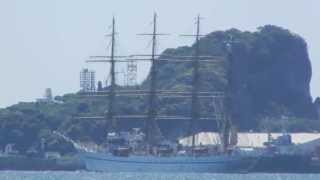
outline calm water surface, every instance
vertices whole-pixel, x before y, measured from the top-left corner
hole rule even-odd
[[[38,172],[4,171],[0,171],[0,180],[320,180],[320,175],[310,174],[175,174],[153,173],[101,173],[79,172]]]

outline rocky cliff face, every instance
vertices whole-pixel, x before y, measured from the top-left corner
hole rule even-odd
[[[277,117],[286,116],[313,119],[316,115],[310,93],[309,85],[312,73],[310,60],[308,54],[307,44],[301,37],[285,29],[270,25],[259,28],[257,32],[244,32],[234,29],[223,31],[214,32],[205,37],[200,40],[201,55],[226,56],[225,43],[231,35],[234,39],[234,48],[233,52],[234,64],[232,71],[234,72],[234,97],[233,101],[235,113],[234,121],[242,129],[253,129],[257,127],[261,118],[266,116]],[[168,63],[161,63],[159,70],[159,88],[164,89],[191,89],[192,71],[191,64],[181,63],[172,64]],[[225,77],[226,69],[226,62],[214,64],[202,64],[201,71],[202,80],[200,89],[204,91],[223,90],[226,86],[226,81]],[[180,103],[173,101],[166,100],[159,103],[162,104],[169,103],[169,107],[162,107],[161,112],[177,112],[183,114],[190,112],[190,107],[187,105],[189,100],[184,100]],[[164,52],[164,55],[172,55],[179,56],[192,55],[194,51],[194,46],[190,47],[182,47],[175,49],[169,49]],[[207,115],[212,113],[212,100],[203,101],[202,105],[204,110],[203,115]],[[144,83],[145,88],[149,83],[148,79]]]
[[[312,72],[306,44],[304,40],[297,35],[293,34],[286,30],[272,26],[266,26],[259,29],[259,31],[253,34],[254,37],[250,48],[243,48],[242,51],[246,49],[247,61],[242,59],[238,59],[239,63],[239,67],[246,66],[245,70],[240,79],[244,79],[246,85],[246,95],[249,99],[242,98],[243,101],[250,101],[252,112],[252,117],[264,115],[271,116],[279,116],[283,115],[307,118],[314,118],[315,115],[309,86]]]

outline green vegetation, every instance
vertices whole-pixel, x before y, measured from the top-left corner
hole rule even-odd
[[[310,131],[319,130],[319,122],[315,120],[316,114],[309,90],[309,86],[311,75],[311,67],[305,41],[299,36],[279,27],[273,26],[260,27],[257,32],[242,32],[235,29],[214,32],[200,40],[201,55],[210,55],[226,57],[225,43],[232,35],[235,40],[234,50],[233,54],[235,63],[233,67],[234,77],[233,83],[234,87],[234,96],[233,101],[235,113],[233,121],[242,131],[252,130],[263,130],[267,129],[279,131],[286,129],[292,131]],[[79,119],[80,116],[105,115],[107,107],[107,98],[89,98],[74,94],[55,97],[64,103],[22,103],[0,110],[0,148],[4,148],[6,144],[14,143],[19,151],[25,153],[31,149],[39,150],[42,138],[46,139],[46,150],[67,153],[74,151],[71,145],[51,133],[53,130],[57,130],[76,140],[83,142],[103,143],[105,136],[108,121],[96,119]],[[159,67],[158,85],[159,89],[183,90],[191,89],[192,72],[191,63],[170,63],[160,62]],[[225,77],[227,61],[225,59],[219,63],[211,64],[202,64],[201,69],[201,91],[224,91],[227,82]],[[174,99],[159,99],[158,103],[159,109],[159,114],[168,115],[182,115],[186,116],[190,114],[190,99],[185,98],[180,100]],[[145,98],[131,98],[120,97],[117,102],[117,112],[124,114],[141,114],[147,111]],[[170,137],[184,136],[188,125],[185,121],[173,121],[167,120],[158,123],[163,132]],[[180,47],[176,49],[167,49],[162,55],[186,56],[194,54],[194,45],[190,47]],[[214,109],[213,99],[209,99],[201,101],[202,116],[211,116]],[[138,121],[123,120],[118,124],[121,129],[126,129],[143,126],[143,121]],[[199,131],[207,131],[216,129],[215,122],[202,121],[198,126]],[[150,82],[147,78],[137,89],[147,89]]]

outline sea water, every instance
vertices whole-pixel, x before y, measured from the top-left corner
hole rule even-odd
[[[314,174],[202,174],[186,173],[182,174],[152,173],[103,173],[81,172],[53,172],[49,171],[41,172],[33,172],[11,171],[0,171],[0,180],[320,180],[320,175]]]

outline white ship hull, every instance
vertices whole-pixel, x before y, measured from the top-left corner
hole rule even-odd
[[[192,172],[196,173],[200,172],[213,173],[238,173],[247,172],[251,166],[255,163],[255,158],[251,157],[237,156],[218,156],[196,157],[186,156],[166,157],[144,156],[116,157],[110,154],[92,153],[88,152],[80,153],[81,158],[84,162],[88,171],[111,172]]]

